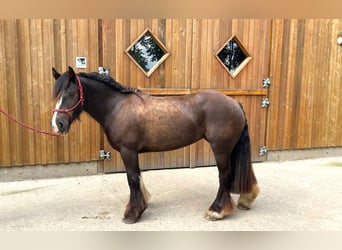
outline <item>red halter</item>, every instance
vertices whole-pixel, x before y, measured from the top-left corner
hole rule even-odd
[[[53,109],[53,112],[67,113],[69,115],[71,120],[73,120],[71,112],[76,109],[79,105],[83,106],[84,102],[83,92],[83,88],[79,77],[77,75],[76,77],[78,85],[79,92],[80,98],[76,104],[70,108],[68,109]]]

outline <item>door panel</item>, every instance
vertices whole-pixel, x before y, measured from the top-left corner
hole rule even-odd
[[[137,19],[125,20],[118,19],[114,20],[101,20],[102,66],[111,68],[111,76],[124,85],[138,88],[153,95],[176,95],[196,92],[209,88],[217,89],[234,98],[243,104],[248,119],[252,146],[252,157],[254,161],[264,160],[266,156],[259,156],[258,151],[259,147],[265,145],[265,136],[267,108],[261,108],[261,99],[268,96],[268,90],[262,88],[263,79],[269,76],[269,68],[271,20],[229,20],[207,19]],[[215,165],[215,159],[207,142],[201,141],[190,146],[175,151],[156,153],[146,153],[139,156],[141,169],[147,169],[189,167]],[[124,52],[138,36],[147,28],[165,45],[170,55],[151,76],[147,77]],[[228,72],[218,60],[215,55],[219,49],[223,46],[232,35],[237,36],[252,59],[236,77],[232,78]],[[119,154],[112,149],[112,160],[104,162],[104,172],[124,171],[124,167]],[[104,135],[103,148],[108,151],[110,147]]]
[[[268,90],[262,87],[263,79],[269,76],[269,63],[271,40],[271,20],[264,19],[260,20],[201,20],[194,20],[193,30],[194,38],[193,42],[192,91],[210,88],[218,89],[222,92],[232,97],[242,103],[248,119],[253,161],[260,161],[265,160],[265,156],[259,156],[259,147],[266,145],[265,144],[267,108],[261,108],[261,99],[268,96]],[[227,71],[214,55],[233,35],[237,37],[252,58],[250,62],[246,65],[236,77],[233,79]],[[199,142],[191,147],[191,166],[197,166],[210,164],[215,164],[208,143],[204,142]]]

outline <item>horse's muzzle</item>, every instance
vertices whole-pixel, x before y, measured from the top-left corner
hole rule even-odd
[[[54,132],[54,133],[59,134],[63,134],[67,133],[69,128],[70,122],[65,120],[60,120],[53,123],[52,124],[52,128]]]

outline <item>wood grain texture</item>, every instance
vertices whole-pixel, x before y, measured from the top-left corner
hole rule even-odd
[[[271,70],[272,84],[270,91],[270,98],[272,102],[269,111],[267,134],[267,144],[270,150],[295,149],[342,146],[342,136],[340,128],[342,109],[338,108],[341,103],[342,89],[341,91],[342,79],[341,74],[342,70],[341,47],[337,45],[336,40],[342,29],[342,20],[332,19],[307,19],[303,20],[291,19],[278,19],[273,21]]]
[[[110,67],[112,76],[118,81],[128,86],[136,87],[156,96],[189,94],[212,88],[232,97],[243,104],[249,121],[253,156],[254,161],[265,160],[264,156],[258,156],[258,148],[264,144],[271,150],[295,149],[342,146],[342,136],[340,126],[342,119],[341,99],[342,93],[342,51],[336,40],[342,29],[342,19],[184,19],[162,19],[0,19],[0,107],[22,121],[41,129],[50,130],[51,110],[55,104],[51,93],[54,82],[51,73],[51,67],[55,67],[60,71],[65,71],[68,65],[75,66],[75,56],[87,56],[89,66],[83,71],[97,71],[98,66]],[[33,133],[17,126],[1,115],[0,120],[0,167],[90,161],[98,161],[98,149],[110,150],[109,146],[102,131],[93,119],[82,113],[81,122],[74,123],[68,136],[53,138]],[[141,166],[145,169],[210,165],[215,164],[209,145],[202,141],[188,147],[170,152],[146,154],[141,155]],[[148,77],[136,66],[124,52],[131,43],[147,28],[164,44],[171,55]],[[223,46],[232,35],[236,35],[252,58],[236,77],[232,78],[215,56],[219,48]],[[120,156],[112,151],[112,160],[103,164],[103,171],[107,172],[124,170]],[[271,104],[268,109],[261,109],[260,102],[263,97],[269,97]],[[262,88],[262,80],[270,75],[272,84],[269,89]]]
[[[0,89],[3,94],[1,98],[0,107],[24,123],[46,131],[50,130],[51,111],[54,106],[52,91],[54,82],[50,68],[55,67],[60,71],[65,71],[68,65],[75,66],[75,55],[82,55],[90,58],[88,68],[89,72],[96,70],[98,65],[98,38],[90,34],[97,34],[97,20],[80,20],[26,19],[14,20],[1,20],[0,27],[0,65],[1,76]],[[56,138],[31,132],[7,120],[4,116],[0,117],[1,142],[0,166],[15,166],[86,161],[97,160],[100,139],[99,126],[86,115],[81,115],[82,122],[75,122],[70,131],[69,136],[63,136]]]

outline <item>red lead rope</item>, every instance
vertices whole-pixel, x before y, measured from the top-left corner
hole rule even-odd
[[[19,121],[12,116],[6,112],[0,109],[0,113],[4,114],[5,116],[17,124],[25,128],[38,133],[47,135],[52,136],[60,136],[57,134],[49,132],[34,128]]]

